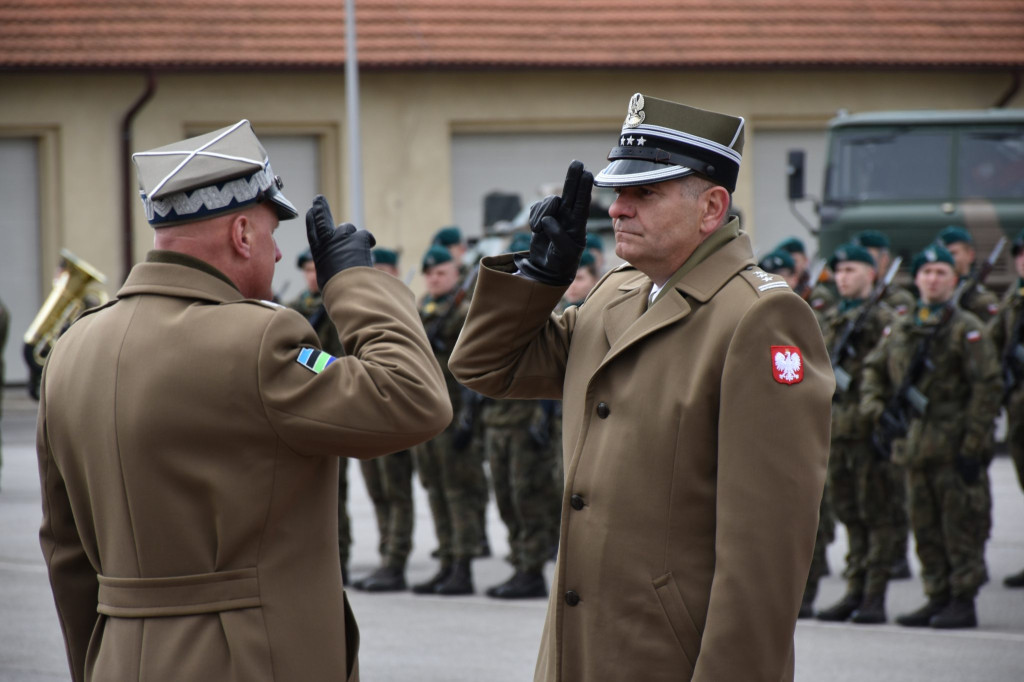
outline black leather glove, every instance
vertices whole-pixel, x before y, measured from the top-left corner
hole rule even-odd
[[[573,160],[568,169],[561,197],[549,196],[531,207],[529,220],[532,234],[529,256],[515,255],[515,262],[521,272],[531,278],[546,284],[564,287],[573,281],[586,243],[586,224],[589,211],[593,177],[589,171],[585,171],[582,162]]]
[[[960,455],[956,455],[954,459],[954,467],[965,483],[971,485],[975,483],[979,480],[981,469],[981,462],[977,458]]]
[[[306,213],[306,225],[307,237],[316,269],[318,285],[321,291],[333,276],[346,268],[359,266],[372,267],[371,249],[376,243],[372,234],[365,230],[359,230],[348,222],[335,227],[328,202],[321,194],[314,198],[312,206]]]

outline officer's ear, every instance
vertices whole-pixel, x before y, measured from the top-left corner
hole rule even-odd
[[[245,213],[244,212],[232,214],[228,227],[228,237],[233,251],[240,257],[247,260],[251,258],[253,242],[253,224]]]
[[[699,228],[704,238],[716,231],[725,221],[731,202],[730,194],[724,187],[717,185],[712,185],[703,192],[701,197],[704,209]]]

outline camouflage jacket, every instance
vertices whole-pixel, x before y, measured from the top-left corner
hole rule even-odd
[[[837,386],[832,408],[831,436],[832,440],[864,439],[870,435],[872,423],[859,409],[862,370],[865,359],[881,338],[883,330],[890,324],[895,315],[889,307],[883,303],[872,308],[864,325],[851,341],[849,350],[845,353],[837,371]],[[822,322],[822,332],[831,359],[838,350],[835,346],[846,325],[851,322],[861,313],[863,304],[844,310],[844,301],[827,311]],[[846,390],[841,390],[842,381],[839,377],[843,371],[849,376],[849,384]]]
[[[969,312],[957,309],[945,326],[939,329],[930,347],[930,368],[923,373],[915,387],[928,399],[923,415],[911,414],[907,439],[893,443],[893,459],[898,463],[920,466],[932,461],[951,462],[956,455],[975,458],[983,458],[989,446],[994,419],[998,413],[1002,384],[998,357],[992,341],[980,320]],[[883,333],[882,340],[865,361],[861,387],[861,408],[866,416],[877,419],[892,394],[900,385],[920,342],[935,329],[939,314],[927,315],[920,304],[913,314],[897,318]]]
[[[344,350],[337,331],[323,307],[321,294],[306,290],[295,299],[288,303],[288,307],[298,312],[312,323],[323,350],[336,357],[344,356]],[[317,319],[311,319],[315,315]]]
[[[454,414],[458,414],[462,406],[461,387],[448,368],[448,361],[468,313],[468,304],[465,298],[453,310],[452,306],[457,288],[447,294],[436,298],[426,294],[420,301],[419,311],[436,359],[444,375]]]
[[[998,295],[979,284],[972,289],[966,292],[961,300],[961,307],[966,310],[970,311],[984,323],[991,321],[998,313],[1000,306]]]
[[[1007,369],[1005,365],[1012,364],[1012,371],[1018,374],[1017,383],[1010,397],[1008,405],[1009,417],[1017,419],[1024,418],[1024,362],[1013,356],[1024,355],[1024,328],[1020,333],[1017,340],[1017,346],[1021,349],[1016,353],[1007,347],[1014,335],[1015,327],[1019,324],[1024,325],[1021,317],[1024,312],[1024,281],[1018,280],[1017,285],[1009,288],[1000,305],[998,313],[988,324],[991,337],[1004,367],[1004,376]]]

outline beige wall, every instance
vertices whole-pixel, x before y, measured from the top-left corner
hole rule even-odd
[[[1009,87],[1009,75],[996,73],[701,72],[651,70],[598,72],[368,72],[361,74],[364,187],[367,225],[382,244],[401,245],[409,255],[421,253],[436,227],[451,221],[451,132],[546,130],[607,131],[611,142],[620,125],[629,97],[636,91],[744,116],[748,121],[748,151],[759,129],[823,127],[838,109],[984,108],[992,104]],[[122,116],[145,88],[145,78],[137,74],[72,74],[0,73],[0,135],[39,135],[42,141],[43,250],[53,253],[63,245],[109,274],[111,292],[122,281],[121,250],[119,127]],[[185,136],[249,118],[258,132],[317,134],[322,141],[322,176],[339,221],[345,217],[344,82],[340,73],[158,75],[156,94],[135,119],[133,149],[140,150],[162,145]],[[142,259],[153,238],[138,201],[134,201],[135,258]],[[745,216],[752,216],[753,179],[748,155],[735,197]],[[1010,106],[1024,107],[1024,94],[1018,93]]]

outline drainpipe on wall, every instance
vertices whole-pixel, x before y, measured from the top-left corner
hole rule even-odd
[[[136,116],[141,109],[152,97],[156,88],[156,80],[153,71],[149,70],[146,74],[147,78],[146,89],[127,111],[122,119],[121,130],[122,204],[123,277],[122,282],[126,279],[134,263],[133,250],[132,219],[132,203],[136,195],[132,188],[136,186],[131,160],[132,146],[132,125]]]
[[[1020,89],[1021,83],[1021,78],[1019,70],[1011,73],[1011,84],[1009,88],[993,106],[996,108],[1004,108],[1016,95]]]

